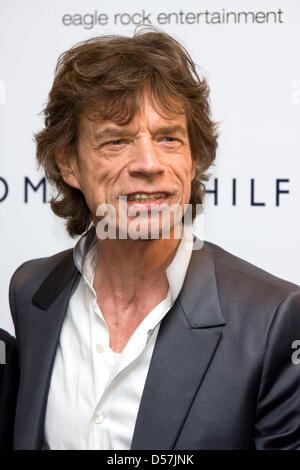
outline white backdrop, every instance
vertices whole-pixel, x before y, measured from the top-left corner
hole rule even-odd
[[[15,269],[24,261],[32,258],[43,257],[73,246],[75,242],[66,235],[63,221],[52,215],[49,204],[43,202],[43,189],[42,184],[35,192],[30,184],[37,185],[44,175],[36,169],[32,134],[43,127],[40,112],[45,102],[52,83],[54,69],[58,55],[79,41],[102,34],[117,34],[132,35],[135,25],[143,15],[145,24],[151,24],[176,37],[185,45],[209,81],[214,119],[220,122],[220,136],[218,154],[208,189],[212,190],[218,185],[217,202],[213,193],[208,193],[206,203],[205,237],[233,253],[287,280],[300,283],[299,213],[300,193],[299,129],[300,107],[300,63],[299,58],[300,4],[299,0],[192,0],[185,2],[178,0],[149,1],[93,0],[0,0],[0,155],[1,276],[0,289],[1,307],[0,326],[13,333],[8,304],[8,290],[9,280]],[[284,192],[280,194],[276,206],[276,188]],[[236,186],[234,206],[233,201],[233,179]],[[92,24],[95,13],[99,24]],[[51,193],[47,187],[47,200]]]

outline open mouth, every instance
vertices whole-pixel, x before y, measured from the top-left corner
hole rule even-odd
[[[123,200],[126,204],[128,208],[135,208],[135,210],[142,209],[148,211],[154,211],[158,210],[159,211],[163,209],[168,205],[167,199],[172,195],[166,192],[154,192],[150,193],[144,192],[134,192],[120,197],[119,199]]]
[[[156,193],[150,193],[152,194],[146,193],[134,193],[127,196],[127,201],[129,202],[144,203],[151,202],[159,200],[165,200],[168,196],[168,194],[163,192],[158,192]]]

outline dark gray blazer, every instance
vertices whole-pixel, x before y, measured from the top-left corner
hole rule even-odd
[[[131,449],[300,449],[300,366],[294,341],[300,339],[300,287],[279,279],[230,254],[214,244],[205,242],[203,250],[193,252],[182,290],[174,305],[162,321],[154,350],[139,409]],[[14,444],[16,449],[38,449],[42,448],[46,405],[55,354],[64,317],[71,293],[80,278],[73,261],[72,250],[68,250],[50,257],[27,262],[18,269],[11,280],[10,301],[20,356],[21,378],[17,407]]]

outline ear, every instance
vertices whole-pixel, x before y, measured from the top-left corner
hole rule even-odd
[[[56,151],[55,156],[55,160],[64,181],[70,186],[79,189],[81,189],[79,178],[78,164],[76,155],[71,147],[67,147]]]

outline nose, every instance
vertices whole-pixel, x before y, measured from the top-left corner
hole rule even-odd
[[[156,175],[162,174],[164,171],[164,166],[162,161],[159,157],[159,150],[155,146],[155,142],[153,142],[151,138],[144,138],[139,141],[135,146],[130,164],[128,166],[128,171],[131,176],[152,177]]]

